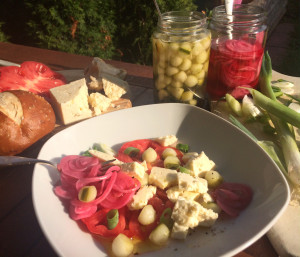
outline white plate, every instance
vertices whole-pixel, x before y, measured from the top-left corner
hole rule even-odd
[[[253,243],[266,233],[276,221],[288,204],[289,190],[287,183],[280,171],[260,147],[246,135],[228,122],[213,114],[199,108],[183,104],[157,104],[131,108],[99,116],[74,125],[58,133],[48,140],[42,148],[38,158],[54,161],[58,161],[63,155],[78,154],[92,146],[96,142],[102,142],[112,146],[117,150],[122,142],[136,139],[151,138],[171,134],[175,134],[182,141],[190,145],[193,151],[204,151],[218,166],[218,171],[222,173],[226,181],[246,183],[251,186],[254,191],[253,200],[246,210],[242,212],[240,216],[231,220],[218,221],[212,229],[206,230],[198,230],[184,241],[171,242],[168,246],[156,252],[144,254],[144,256],[231,256],[241,251]],[[101,245],[94,240],[90,234],[82,231],[76,222],[70,219],[63,205],[53,192],[54,185],[59,181],[59,175],[55,169],[37,164],[34,170],[33,181],[33,203],[40,225],[49,241],[60,256],[90,256],[107,256]]]

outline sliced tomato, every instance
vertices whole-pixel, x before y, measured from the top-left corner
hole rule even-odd
[[[160,144],[150,139],[141,139],[139,140],[135,140],[124,143],[121,147],[118,152],[117,159],[118,159],[125,162],[131,162],[136,161],[141,162],[142,160],[141,155],[142,157],[143,152],[150,147],[152,147],[155,151],[156,149],[156,148],[160,147]],[[132,156],[132,157],[125,154],[124,153],[125,149],[129,148],[127,147],[134,147],[140,150],[139,152],[136,156]]]
[[[123,208],[119,210],[119,221],[117,225],[114,229],[109,230],[107,227],[107,220],[106,216],[110,209],[102,209],[98,211],[91,216],[87,218],[83,218],[82,221],[86,226],[91,233],[102,236],[107,237],[114,237],[121,233],[125,230],[126,227],[125,212],[124,208]]]
[[[223,211],[229,215],[230,216],[235,217],[239,215],[241,211],[242,211],[249,205],[251,201],[253,196],[253,192],[251,188],[247,185],[238,183],[230,183],[224,182],[211,193],[211,194],[213,198]]]
[[[156,162],[152,163],[150,167],[147,168],[151,169],[152,166],[156,166],[163,167],[162,159],[162,155],[163,151],[167,148],[172,148],[176,151],[177,155],[177,157],[181,160],[182,156],[183,156],[182,152],[175,148],[170,146],[166,147],[161,145],[157,142],[153,140],[149,139],[138,139],[140,140],[135,140],[128,142],[124,143],[121,147],[118,152],[117,159],[124,162],[132,162],[136,161],[141,162],[142,160],[142,155],[144,151],[150,147],[154,149],[158,155]],[[130,156],[126,154],[124,154],[125,149],[129,148],[127,147],[134,147],[140,150],[138,154],[135,156]]]
[[[64,76],[52,70],[47,66],[38,62],[29,61],[21,63],[20,67],[14,66],[0,67],[0,92],[11,90],[21,90],[30,91],[37,94],[48,95],[49,91],[51,88],[66,84],[66,80]]]

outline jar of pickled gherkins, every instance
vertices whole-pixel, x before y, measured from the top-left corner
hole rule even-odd
[[[171,12],[163,13],[158,21],[157,28],[152,37],[153,49],[153,56],[154,92],[155,102],[181,102],[204,107],[206,100],[205,91],[205,87],[208,69],[211,40],[211,36],[210,32],[207,28],[206,16],[202,13],[198,12],[173,11]]]
[[[265,46],[267,25],[266,24],[266,14],[263,8],[257,6],[244,4],[239,5],[237,4],[233,6],[232,14],[227,13],[224,5],[215,7],[212,12],[212,17],[209,25],[212,35],[212,42],[211,47],[207,86],[206,88],[210,99],[215,100],[222,98],[226,93],[230,93],[235,97],[241,99],[244,95],[250,92],[242,87],[248,87],[253,88],[257,87],[262,60]]]

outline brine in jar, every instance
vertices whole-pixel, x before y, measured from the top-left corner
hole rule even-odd
[[[201,106],[205,101],[205,87],[209,63],[209,59],[211,42],[211,34],[206,28],[206,20],[204,14],[196,12],[172,12],[163,14],[162,18],[159,22],[158,30],[153,35],[152,41],[153,43],[153,61],[154,83],[154,95],[156,102],[179,102]]]
[[[232,94],[236,98],[241,99],[250,92],[244,87],[253,88],[257,88],[259,77],[264,51],[267,27],[265,23],[266,19],[266,14],[262,8],[252,5],[234,5],[232,14],[227,14],[224,6],[220,6],[213,8],[212,17],[209,27],[212,33],[212,42],[207,85],[206,89],[211,100],[217,100],[223,97],[228,93]]]

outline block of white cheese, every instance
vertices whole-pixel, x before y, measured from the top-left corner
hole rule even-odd
[[[129,92],[129,86],[127,82],[123,80],[113,76],[106,74],[104,75],[103,73],[102,78],[103,88],[106,96],[112,100],[117,100],[121,98],[121,96]]]
[[[207,155],[202,151],[199,155],[188,160],[184,167],[190,170],[191,170],[191,175],[195,177],[204,177],[206,173],[206,172],[211,170],[215,167],[215,163],[207,157]]]
[[[104,162],[114,160],[111,163],[115,165],[122,165],[123,163],[123,162],[116,159],[113,155],[96,150],[94,150],[92,149],[87,151],[93,156],[99,159]]]
[[[95,116],[99,115],[103,112],[107,110],[111,104],[112,100],[100,93],[96,92],[89,95],[88,100],[90,106],[93,111],[93,115]]]
[[[149,184],[155,185],[161,189],[164,189],[168,187],[173,186],[177,184],[177,171],[175,170],[158,167],[153,167],[149,176]]]
[[[141,209],[147,205],[149,199],[151,199],[156,193],[156,189],[158,189],[154,186],[148,185],[150,186],[144,186],[140,188],[138,192],[134,195],[131,201],[127,205],[130,210],[137,210]]]
[[[174,144],[177,143],[178,139],[175,135],[166,135],[168,136],[159,137],[154,140],[156,141],[162,145],[163,146],[169,146]]]
[[[57,114],[65,125],[82,120],[92,117],[92,112],[89,107],[88,100],[88,89],[86,85],[85,78],[77,80],[68,84],[57,87],[50,89],[50,95],[54,109],[55,109]]]

